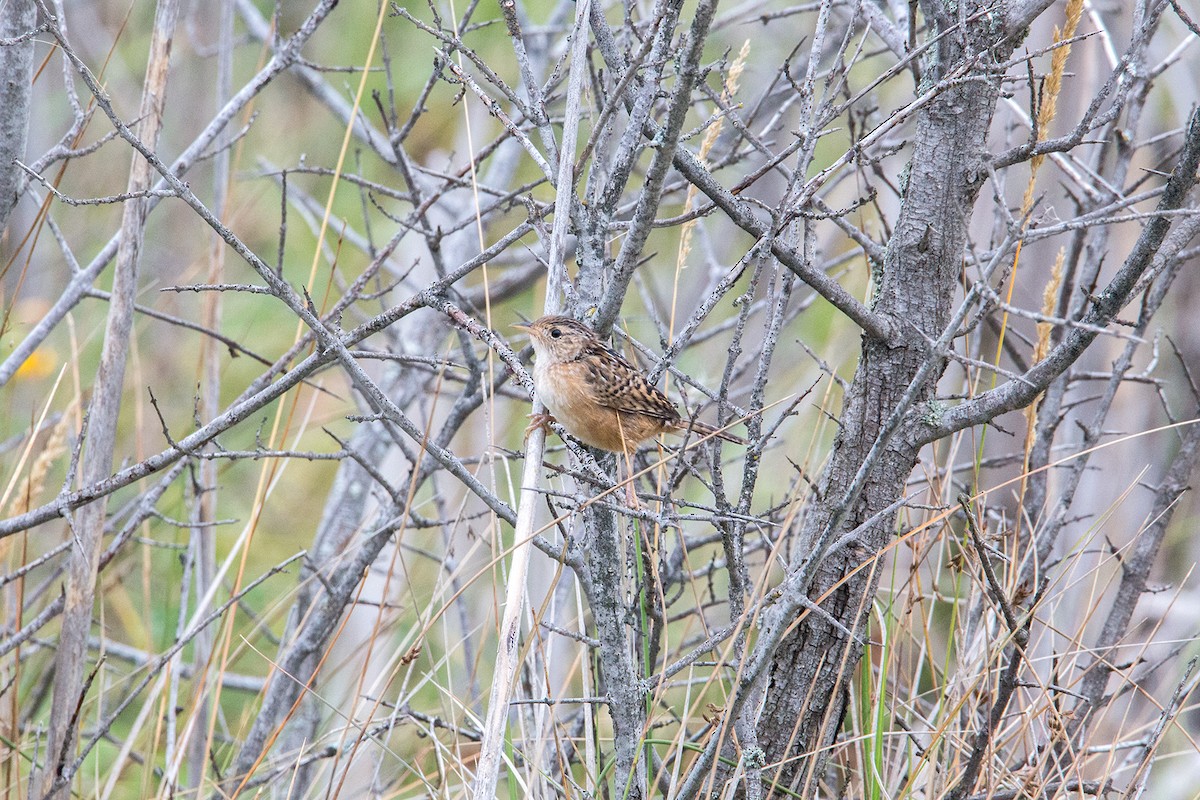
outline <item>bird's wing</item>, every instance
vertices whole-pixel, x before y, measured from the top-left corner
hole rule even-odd
[[[679,419],[679,412],[665,394],[648,382],[639,370],[623,358],[610,349],[598,345],[580,359],[588,370],[590,379],[587,384],[593,400],[602,406],[623,412],[642,414],[661,419],[667,422]]]

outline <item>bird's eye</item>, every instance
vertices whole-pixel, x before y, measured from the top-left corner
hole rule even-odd
[[[551,328],[550,333],[551,338],[556,338],[554,339],[561,338],[562,332],[559,328],[555,327],[556,328]]]

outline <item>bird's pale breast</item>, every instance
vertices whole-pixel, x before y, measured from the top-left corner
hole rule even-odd
[[[579,361],[535,364],[534,381],[541,401],[570,434],[587,445],[618,453],[635,446],[644,439],[660,430],[656,420],[650,425],[657,430],[646,430],[643,421],[599,404],[595,399],[586,365]]]

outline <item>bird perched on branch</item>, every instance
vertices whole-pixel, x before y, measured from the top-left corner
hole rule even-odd
[[[701,436],[714,436],[733,443],[746,444],[745,440],[707,425],[684,419],[668,397],[648,381],[641,371],[612,350],[587,326],[567,316],[552,315],[514,326],[528,331],[535,354],[533,380],[537,395],[550,414],[531,415],[532,422],[526,433],[557,420],[571,435],[590,446],[617,453],[632,453],[642,441],[667,431],[682,433],[690,430]]]

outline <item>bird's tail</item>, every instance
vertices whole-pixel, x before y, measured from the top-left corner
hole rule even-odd
[[[685,433],[689,432],[700,437],[714,437],[736,444],[747,445],[748,441],[729,432],[715,428],[699,421],[684,419],[680,419],[676,424],[676,428],[679,433]]]

